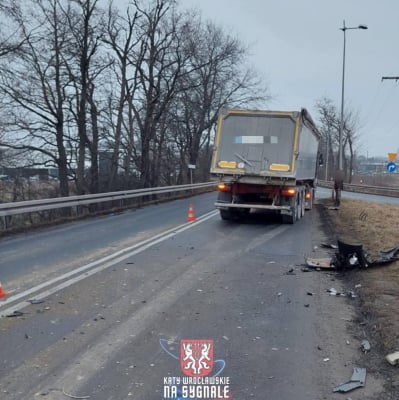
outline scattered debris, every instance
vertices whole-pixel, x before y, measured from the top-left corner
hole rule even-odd
[[[356,267],[365,268],[385,265],[399,260],[399,246],[387,251],[380,251],[377,256],[369,256],[364,250],[362,244],[356,244],[346,243],[338,239],[338,246],[331,247],[335,245],[323,244],[321,245],[339,249],[332,258],[305,258],[305,263],[306,267],[326,269],[335,269],[339,270]],[[362,287],[360,286],[356,285],[356,287]]]
[[[310,305],[311,304],[304,304],[304,307],[308,308]]]
[[[64,389],[63,388],[62,392],[65,396],[75,399],[88,399],[91,397],[89,396],[77,396],[66,393]]]
[[[311,269],[306,267],[302,267],[301,270],[303,272],[311,272],[312,270]]]
[[[352,298],[356,298],[359,296],[353,291],[348,291],[348,297]]]
[[[309,292],[308,290],[307,295],[312,296],[315,294],[313,292]]]
[[[356,283],[355,288],[360,288],[363,286],[361,284],[357,284]]]
[[[338,246],[334,244],[326,243],[320,243],[320,246],[323,248],[338,249]]]
[[[281,297],[279,296],[282,296],[282,292],[278,292],[277,295],[277,296]]]
[[[328,358],[324,358],[323,361],[326,362],[330,361],[330,359]]]
[[[19,317],[24,315],[25,313],[17,310],[13,312],[14,313],[8,314],[5,316],[7,317]]]
[[[392,365],[397,365],[399,361],[399,351],[392,353],[387,355],[386,358],[387,361]]]
[[[366,377],[366,368],[353,368],[353,373],[351,378],[348,382],[335,387],[332,392],[348,392],[357,388],[366,386],[365,385]]]
[[[361,349],[366,353],[371,350],[371,346],[369,341],[367,340],[363,340],[361,343]]]
[[[339,210],[339,207],[337,206],[330,206],[326,207],[328,210]]]
[[[294,273],[294,268],[290,268],[290,270],[286,272],[285,271],[285,275],[296,275],[295,271]]]
[[[41,304],[44,303],[44,300],[38,299],[29,299],[31,300],[26,300],[33,305],[37,304]]]
[[[345,295],[343,294],[335,289],[336,288],[329,288],[331,289],[327,289],[327,291],[330,295],[335,296],[336,296]]]
[[[330,258],[306,258],[305,261],[305,263],[307,267],[318,268],[326,268],[330,269],[334,268],[334,265],[332,263],[332,259]]]

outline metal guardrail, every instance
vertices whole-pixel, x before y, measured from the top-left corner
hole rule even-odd
[[[216,182],[205,182],[207,183],[192,184],[151,188],[123,191],[84,195],[35,200],[0,204],[0,217],[15,215],[25,213],[44,211],[61,208],[84,205],[119,200],[135,198],[144,196],[175,192],[180,191],[184,191],[215,186]]]
[[[355,192],[361,193],[378,195],[382,196],[399,197],[399,188],[386,187],[376,186],[361,185],[344,183],[344,191]],[[334,182],[330,181],[318,180],[318,186],[326,188],[334,188]]]

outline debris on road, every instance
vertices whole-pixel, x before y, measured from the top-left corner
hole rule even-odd
[[[365,386],[366,376],[366,368],[355,368],[354,367],[352,376],[350,380],[350,381],[335,387],[332,392],[348,392],[357,388],[363,387]]]
[[[344,295],[344,294],[338,291],[334,288],[329,288],[331,289],[327,289],[327,291],[330,295],[337,296]]]
[[[33,305],[40,304],[44,303],[44,300],[38,299],[31,299],[26,301],[30,302],[29,303]]]
[[[326,243],[320,243],[320,245],[322,248],[337,249],[338,249],[338,246],[334,244]]]
[[[397,365],[399,361],[399,351],[392,353],[387,355],[386,358],[387,361],[392,365]]]
[[[7,314],[6,317],[19,317],[24,315],[26,313],[17,310],[11,313],[12,314]]]
[[[316,268],[325,268],[332,269],[336,267],[332,264],[332,259],[330,258],[305,258],[305,263],[307,267]]]
[[[62,392],[65,396],[75,399],[88,399],[91,397],[89,396],[77,396],[67,393],[63,388]]]
[[[313,292],[309,292],[308,290],[307,295],[312,296],[315,294]]]
[[[369,341],[367,340],[363,340],[361,343],[361,349],[366,353],[371,350],[371,346]]]
[[[294,268],[290,268],[290,270],[286,272],[285,271],[285,275],[296,275],[295,271],[294,273]]]
[[[327,258],[315,258],[305,257],[305,266],[307,267],[319,269],[335,269],[339,270],[358,267],[365,268],[385,265],[399,260],[399,246],[387,251],[381,251],[375,256],[371,256],[364,251],[362,244],[356,244],[346,243],[338,239],[338,250],[333,257]]]

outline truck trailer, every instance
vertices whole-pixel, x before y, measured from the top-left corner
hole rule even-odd
[[[319,144],[321,135],[307,110],[288,112],[283,111],[249,110],[230,109],[222,111],[219,116],[211,167],[211,175],[218,178],[218,195],[215,205],[220,211],[220,215],[223,220],[238,219],[250,213],[251,210],[271,210],[281,214],[284,223],[294,223],[304,216],[305,209],[312,209],[317,181],[317,170],[322,161],[319,155]]]

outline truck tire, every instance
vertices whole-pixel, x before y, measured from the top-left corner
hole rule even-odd
[[[230,210],[220,210],[220,216],[222,220],[232,220],[232,214]]]
[[[305,214],[305,193],[303,190],[300,195],[300,217],[297,219],[301,219]]]
[[[313,188],[309,188],[311,189],[308,189],[308,193],[310,193],[310,199],[309,199],[304,203],[306,204],[307,202],[307,207],[306,205],[305,210],[312,210],[315,196],[315,190]],[[306,196],[306,191],[305,194]]]
[[[298,217],[298,207],[296,203],[291,209],[292,213],[292,215],[284,215],[282,216],[282,220],[284,224],[294,224],[296,221]]]

